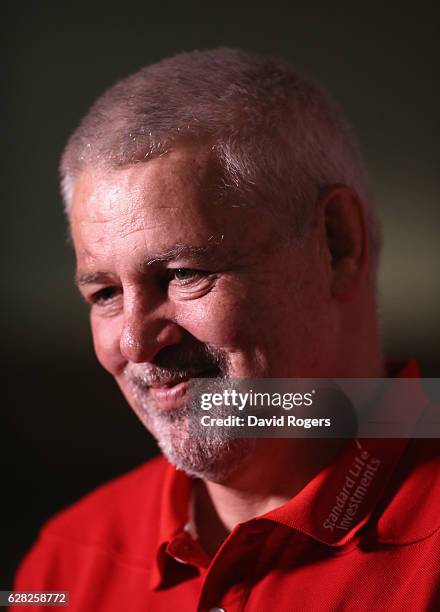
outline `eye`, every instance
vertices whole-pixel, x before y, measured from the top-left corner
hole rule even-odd
[[[98,291],[91,295],[90,300],[92,304],[100,305],[104,305],[112,300],[117,294],[119,290],[115,287],[107,287]]]
[[[175,280],[180,284],[188,284],[199,280],[209,275],[209,272],[201,270],[194,269],[188,268],[178,268],[170,270],[171,276],[171,280]]]

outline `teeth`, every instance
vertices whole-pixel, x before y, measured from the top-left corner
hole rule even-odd
[[[181,382],[190,380],[190,379],[199,377],[201,378],[212,375],[212,374],[216,375],[216,370],[212,369],[195,372],[191,373],[188,375],[172,379],[157,380],[150,384],[151,387],[156,387],[173,386]]]

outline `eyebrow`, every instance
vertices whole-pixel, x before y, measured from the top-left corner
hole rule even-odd
[[[156,263],[165,263],[175,261],[182,258],[190,258],[195,262],[203,260],[205,263],[207,258],[213,260],[219,253],[219,246],[223,238],[223,234],[220,241],[213,241],[203,246],[195,246],[183,244],[177,244],[166,250],[152,255],[143,261],[141,268],[145,269]],[[90,284],[96,284],[109,281],[113,275],[103,271],[87,273],[82,273],[78,271],[75,276],[75,281],[78,287]]]
[[[78,287],[90,284],[98,284],[110,280],[110,276],[108,273],[104,272],[82,273],[78,272],[75,275],[75,282]]]
[[[144,265],[147,267],[157,262],[168,262],[177,260],[177,259],[186,257],[195,259],[199,259],[214,255],[217,253],[219,244],[212,242],[203,246],[194,246],[183,244],[177,244],[165,251],[153,255],[145,260]]]

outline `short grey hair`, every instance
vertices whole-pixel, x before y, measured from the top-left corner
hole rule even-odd
[[[370,256],[377,263],[380,249],[380,228],[374,211],[365,170],[353,133],[337,104],[321,87],[297,74],[283,61],[275,58],[228,48],[182,53],[144,68],[114,85],[97,100],[70,138],[63,154],[60,167],[62,190],[66,212],[70,213],[73,184],[80,173],[88,167],[116,168],[150,160],[188,142],[210,147],[216,156],[221,172],[221,184],[225,197],[237,205],[263,205],[283,214],[292,233],[301,236],[314,220],[319,196],[324,189],[334,184],[346,184],[357,193],[364,207],[368,225]]]

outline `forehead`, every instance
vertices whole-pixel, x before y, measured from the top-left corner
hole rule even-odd
[[[167,250],[180,243],[195,247],[204,247],[208,241],[221,243],[225,248],[236,248],[247,243],[259,244],[269,238],[273,224],[272,216],[267,210],[234,206],[234,202],[226,203],[220,198],[218,186],[220,178],[217,166],[209,151],[185,149],[180,149],[158,158],[126,168],[109,171],[89,169],[78,178],[74,186],[71,220],[73,238],[78,258],[113,255],[129,243],[146,251]]]
[[[126,168],[106,170],[98,168],[87,168],[76,180],[73,191],[71,223],[82,222],[85,215],[88,222],[101,223],[110,222],[119,215],[141,214],[143,210],[163,208],[168,201],[176,207],[184,194],[186,205],[190,200],[194,205],[199,198],[199,192],[207,191],[210,187],[214,192],[214,175],[211,162],[206,153],[178,150],[169,154],[165,157],[160,157],[144,163],[134,164]]]

